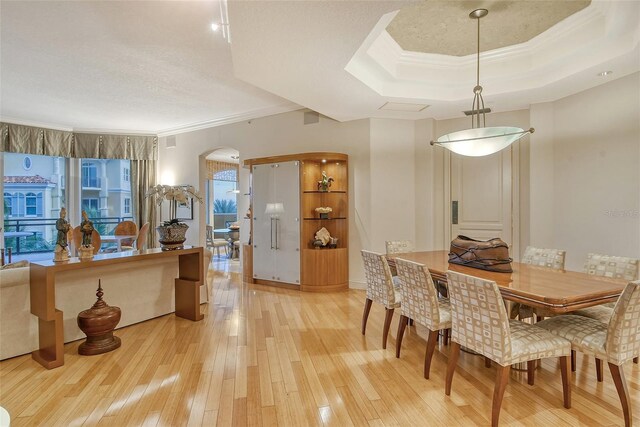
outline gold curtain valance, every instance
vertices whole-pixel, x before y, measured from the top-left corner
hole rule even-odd
[[[214,175],[219,172],[229,170],[235,170],[236,174],[236,181],[238,174],[239,168],[238,164],[231,163],[212,160],[206,160],[207,176],[209,180],[214,179]]]
[[[152,135],[147,136],[141,135],[122,135],[78,133],[6,123],[0,123],[0,151],[39,155],[57,156],[71,158],[90,158],[144,160],[157,160],[157,137]]]

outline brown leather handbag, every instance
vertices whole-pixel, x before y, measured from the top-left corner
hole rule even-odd
[[[507,244],[499,238],[495,238],[485,241],[475,240],[465,236],[459,235],[451,242],[449,257],[449,263],[452,263],[474,268],[490,271],[511,273],[513,271],[511,266],[512,258],[509,257],[509,249]]]

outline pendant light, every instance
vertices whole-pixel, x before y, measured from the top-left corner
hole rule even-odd
[[[488,14],[488,9],[476,9],[469,14],[469,18],[477,20],[477,36],[478,40],[477,57],[477,78],[476,85],[473,90],[474,96],[471,116],[472,120],[472,128],[447,134],[440,137],[435,141],[431,141],[430,145],[437,145],[448,149],[453,152],[466,156],[486,156],[500,151],[527,134],[535,132],[533,128],[527,130],[517,127],[485,127],[485,107],[482,95],[482,87],[479,82],[480,58],[480,19]]]

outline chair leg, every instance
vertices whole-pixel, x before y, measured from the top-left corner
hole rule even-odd
[[[438,338],[439,331],[430,331],[429,332],[427,344],[426,349],[424,365],[424,378],[429,379],[430,368],[432,359],[437,342]]]
[[[405,329],[409,320],[406,316],[402,315],[401,316],[399,320],[397,336],[396,341],[396,358],[400,358],[400,353],[402,341]]]
[[[576,371],[576,354],[575,350],[571,350],[571,371],[574,372]]]
[[[567,410],[571,408],[571,387],[569,370],[570,368],[570,362],[569,357],[565,356],[559,357],[560,364],[562,381],[563,391],[563,396],[564,406]]]
[[[385,315],[385,319],[383,331],[382,344],[383,349],[386,349],[387,339],[390,326],[394,311],[394,309],[385,308],[386,313]]]
[[[534,386],[535,376],[535,369],[536,371],[537,360],[529,360],[531,361],[527,361],[527,375],[528,385]]]
[[[632,424],[632,412],[630,398],[624,373],[622,366],[618,366],[611,363],[608,363],[610,371],[612,375],[621,403],[624,416],[625,423],[625,427],[630,427]]]
[[[443,343],[444,345],[448,345],[449,344],[450,334],[450,329],[445,329],[444,332],[443,339]]]
[[[413,319],[409,319],[409,326],[414,326],[414,321]]]
[[[603,382],[603,362],[601,359],[595,358],[596,369],[597,379],[598,382]]]
[[[445,387],[445,395],[450,396],[451,392],[452,382],[460,351],[460,346],[457,342],[452,342],[446,374]]]
[[[363,314],[362,323],[362,334],[365,335],[366,327],[367,322],[372,303],[371,299],[367,298],[365,302],[364,310]]]
[[[489,358],[485,356],[484,358],[484,362],[485,368],[491,368],[492,364],[490,359]]]
[[[506,387],[509,377],[511,365],[504,366],[498,365],[497,370],[497,376],[494,391],[492,405],[492,427],[496,427],[500,424],[498,422],[503,398]]]

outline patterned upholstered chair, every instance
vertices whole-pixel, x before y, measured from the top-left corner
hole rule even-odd
[[[401,307],[401,298],[399,290],[394,283],[385,255],[363,250],[361,252],[364,264],[365,274],[367,282],[366,298],[362,322],[362,334],[364,335],[366,331],[366,325],[372,303],[375,302],[384,306],[386,311],[382,340],[382,347],[386,350],[387,337],[393,315],[395,308]]]
[[[410,319],[428,328],[429,332],[424,365],[424,378],[428,379],[432,357],[436,346],[439,331],[451,328],[451,320],[450,305],[447,299],[438,298],[437,290],[429,272],[425,265],[397,258],[396,263],[399,278],[402,284],[400,290],[402,298],[401,313],[396,342],[396,357],[400,356],[401,345],[405,329]]]
[[[408,240],[401,240],[397,241],[385,241],[386,249],[386,254],[393,254],[411,252],[414,250],[414,246],[412,242]]]
[[[593,318],[573,315],[564,315],[546,319],[536,325],[570,341],[573,349],[595,357],[600,360],[607,360],[622,406],[626,426],[632,425],[631,403],[622,365],[640,353],[640,281],[628,283],[614,308],[612,315],[607,325]]]
[[[520,262],[523,264],[531,265],[558,270],[564,270],[565,264],[565,259],[566,251],[556,249],[538,248],[530,246],[527,246]],[[525,318],[532,317],[535,311],[539,318],[546,317],[547,313],[540,310],[535,310],[531,307],[521,305],[516,303],[512,305],[511,314],[512,319],[519,315],[521,320]]]
[[[638,268],[640,263],[638,259],[589,253],[583,270],[588,274],[601,277],[606,277],[633,281],[639,278],[639,273]],[[575,311],[570,314],[587,317],[597,320],[603,323],[608,324],[613,312],[614,302]],[[602,361],[596,358],[597,372],[598,381],[602,381]],[[632,360],[637,364],[638,362],[638,356]],[[572,369],[575,369],[575,362],[572,360]]]
[[[503,397],[512,364],[527,362],[529,384],[533,383],[533,377],[537,360],[550,357],[559,357],[562,377],[564,404],[565,408],[571,408],[571,394],[569,378],[569,358],[571,347],[570,342],[534,325],[509,319],[497,283],[451,271],[447,271],[452,318],[452,345],[446,377],[445,394],[450,396],[452,381],[461,346],[468,348],[490,359],[498,364],[496,382],[493,396],[492,413],[492,426],[497,426]]]

